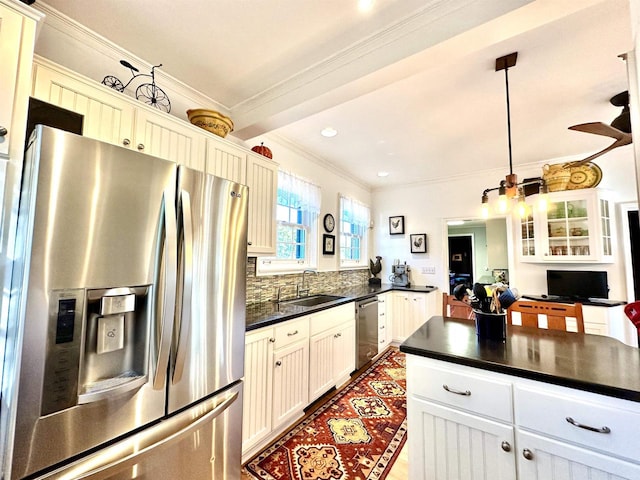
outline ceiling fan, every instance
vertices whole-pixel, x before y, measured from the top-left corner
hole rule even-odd
[[[577,167],[586,164],[592,160],[618,147],[630,144],[632,141],[630,116],[629,105],[629,94],[627,90],[614,96],[610,100],[611,104],[618,107],[623,107],[622,113],[612,121],[610,125],[600,122],[587,123],[570,126],[568,129],[610,137],[616,139],[610,146],[582,160],[566,163],[564,167]]]

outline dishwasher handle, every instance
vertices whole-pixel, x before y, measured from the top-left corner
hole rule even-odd
[[[373,305],[377,305],[378,302],[377,297],[371,297],[373,298],[368,298],[364,300],[360,303],[358,303],[358,308],[362,309],[365,308],[369,307]]]

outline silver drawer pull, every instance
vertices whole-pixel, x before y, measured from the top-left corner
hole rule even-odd
[[[295,332],[287,333],[287,336],[294,336],[298,334],[299,333],[298,330],[293,331]]]
[[[605,426],[599,428],[586,425],[580,423],[576,421],[572,418],[570,417],[566,417],[566,421],[571,424],[577,427],[598,433],[601,433],[606,434],[611,433],[611,429],[609,427]]]
[[[471,394],[472,393],[468,390],[462,391],[450,388],[450,387],[447,386],[449,385],[443,384],[443,389],[447,391],[448,392],[453,393],[459,395],[466,396],[470,396]]]

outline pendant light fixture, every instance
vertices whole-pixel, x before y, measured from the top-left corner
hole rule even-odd
[[[538,192],[542,196],[540,204],[544,205],[546,201],[547,186],[543,178],[540,177],[526,180],[520,183],[517,180],[517,175],[513,173],[511,130],[510,105],[508,74],[508,69],[516,65],[517,57],[517,51],[505,56],[497,58],[495,69],[496,72],[504,70],[505,74],[507,122],[509,165],[509,173],[500,183],[498,187],[484,189],[482,196],[482,208],[484,217],[488,217],[489,213],[489,193],[493,191],[498,191],[498,204],[497,208],[498,212],[504,214],[509,210],[509,206],[510,200],[515,199],[518,201],[518,212],[521,217],[525,216],[527,212],[527,208],[524,202],[525,196],[525,187],[532,185],[538,185]]]

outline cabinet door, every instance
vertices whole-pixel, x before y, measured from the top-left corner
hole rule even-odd
[[[136,111],[136,124],[133,148],[141,152],[178,163],[200,171],[205,171],[205,154],[206,136],[191,126],[174,120],[166,114],[159,112],[150,112],[145,109],[141,108]]]
[[[7,133],[0,137],[0,155],[8,156],[12,130],[12,117],[17,81],[23,25],[23,17],[16,12],[0,4],[0,61],[2,65],[0,72],[0,105],[0,128],[6,129]]]
[[[309,401],[312,402],[323,394],[328,390],[335,385],[334,368],[334,336],[339,331],[338,327],[310,337],[309,349]]]
[[[393,340],[398,341],[403,341],[407,338],[409,329],[408,324],[410,321],[411,312],[409,294],[406,292],[393,292]]]
[[[206,169],[207,173],[239,183],[246,184],[247,152],[239,148],[234,147],[225,143],[221,140],[212,138],[208,138],[206,148]]]
[[[409,438],[409,478],[425,480],[470,480],[479,478],[497,480],[515,480],[516,476],[514,449],[514,435],[512,426],[441,406],[410,396],[408,400],[408,422],[412,429]]]
[[[406,336],[408,337],[424,323],[428,320],[427,309],[427,294],[423,293],[411,293],[409,298],[410,310],[410,320],[407,325],[408,331],[407,329]]]
[[[304,340],[275,351],[273,358],[273,409],[272,428],[275,429],[294,418],[297,414],[301,414],[308,403],[309,375],[309,347],[308,338]]]
[[[249,187],[248,238],[248,254],[275,254],[276,228],[276,222],[275,218],[277,193],[277,165],[266,158],[259,155],[247,154],[247,183]]]
[[[272,360],[274,336],[272,327],[247,333],[245,339],[245,374],[243,400],[242,449],[244,453],[270,433],[272,422],[272,400],[273,366]]]
[[[640,465],[634,464],[603,455],[587,449],[578,447],[520,430],[517,430],[518,450],[518,480],[582,480],[589,479],[630,480],[640,478]]]
[[[122,94],[58,67],[47,64],[35,63],[34,72],[33,96],[39,99],[83,115],[83,135],[92,138],[113,144],[128,147],[134,142],[133,131],[135,109],[131,101]]]
[[[583,263],[589,262],[608,263],[614,261],[613,252],[615,242],[612,205],[606,197],[606,191],[595,189],[584,189],[549,193],[548,207],[546,212],[532,210],[533,214],[521,219],[518,235],[520,260],[527,262]]]
[[[356,342],[355,335],[355,321],[351,320],[341,326],[334,336],[334,342],[333,346],[334,350],[333,356],[335,361],[334,364],[334,375],[335,381],[339,384],[347,380],[355,368],[355,346]]]

